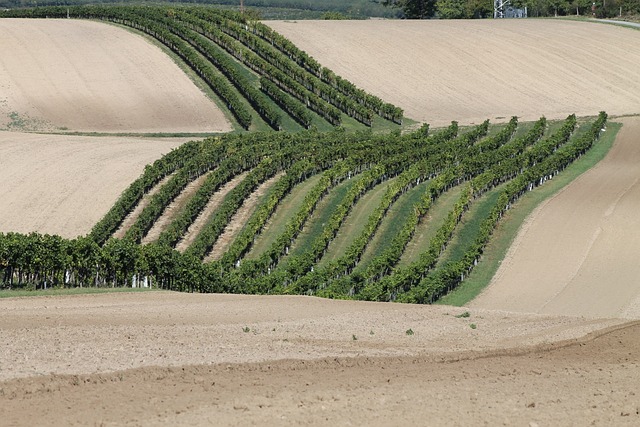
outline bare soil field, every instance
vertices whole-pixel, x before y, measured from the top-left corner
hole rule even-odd
[[[465,123],[479,123],[488,118],[494,121],[506,120],[514,114],[524,120],[534,120],[543,114],[549,119],[563,118],[572,113],[582,116],[594,115],[602,109],[613,115],[640,113],[640,80],[636,77],[640,64],[640,30],[585,22],[537,20],[504,20],[348,21],[270,21],[265,23],[289,39],[325,66],[364,89],[404,109],[407,117],[437,126],[446,125],[453,119]]]
[[[0,299],[0,425],[9,425],[454,425],[640,425],[640,290],[637,285],[640,193],[640,118],[628,118],[612,150],[602,162],[531,214],[491,287],[467,308],[326,300],[311,297],[212,295],[153,292]],[[439,126],[453,119],[471,123],[518,114],[523,119],[593,114],[605,108],[610,114],[640,113],[640,32],[614,27],[562,21],[350,22],[273,23],[275,27],[335,72],[405,109],[409,117]],[[88,232],[145,165],[185,140],[61,136],[0,132],[0,231],[42,231],[71,237]],[[24,29],[9,29],[18,21],[2,21],[0,45],[0,112],[42,127],[72,127],[71,122],[56,121],[57,107],[73,117],[78,99],[55,105],[68,88],[55,86],[37,65],[48,53],[29,50],[35,68],[28,81],[44,81],[40,100],[6,86],[9,67],[4,48],[20,43]],[[110,39],[101,31],[114,31],[114,41],[136,36],[110,26],[90,22],[40,21],[42,26],[69,26],[58,30],[59,39],[36,28],[33,37],[65,57],[76,25],[86,25],[82,38]],[[102,112],[82,118],[77,126],[99,127]],[[113,115],[105,124],[111,131],[130,122]]]
[[[604,159],[534,211],[523,226],[489,287],[473,302],[472,306],[491,309],[599,317],[619,317],[640,318],[640,265],[637,258],[640,247],[640,125],[640,116],[621,120],[624,124],[612,149]]]
[[[188,140],[184,138],[166,138],[152,139],[129,137],[103,137],[44,135],[0,131],[0,183],[0,232],[12,231],[26,233],[36,231],[71,238],[88,233],[98,220],[110,209],[124,189],[143,172],[144,166]]]
[[[3,19],[0,23],[0,129],[25,130],[65,130],[89,132],[133,132],[140,133],[163,132],[226,132],[233,128],[216,105],[204,95],[174,62],[159,48],[140,36],[115,26],[90,21],[66,20]]]
[[[479,422],[493,424],[588,425],[632,425],[640,422],[640,395],[636,395],[640,352],[640,328],[637,322],[626,324],[619,320],[589,320],[584,318],[512,313],[472,309],[469,317],[457,317],[467,309],[461,308],[323,300],[318,298],[180,294],[164,292],[0,299],[0,411],[3,425],[264,425],[268,424],[289,425],[414,425],[429,421],[429,425],[467,425]]]

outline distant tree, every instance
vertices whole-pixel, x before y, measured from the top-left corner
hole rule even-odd
[[[640,14],[640,1],[638,0],[621,0],[619,5],[622,9],[622,14]]]
[[[437,0],[436,7],[439,17],[445,19],[459,19],[468,18],[467,13],[465,8],[467,0]]]
[[[326,12],[322,14],[321,19],[326,20],[346,20],[350,18],[339,12]]]
[[[437,0],[382,0],[381,3],[385,6],[401,9],[405,18],[412,19],[421,19],[433,17],[436,11],[436,4]]]
[[[571,4],[572,10],[572,11],[575,10],[576,15],[581,15],[590,14],[591,10],[592,0],[573,0]]]
[[[466,0],[465,4],[466,16],[468,18],[488,18],[493,16],[493,3],[485,0]]]

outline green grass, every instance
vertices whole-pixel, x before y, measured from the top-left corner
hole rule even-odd
[[[417,226],[413,237],[408,244],[399,262],[399,265],[407,265],[419,259],[420,254],[428,248],[429,243],[445,220],[448,214],[458,200],[463,188],[462,186],[456,186],[443,194],[434,202],[426,217]]]
[[[500,265],[526,217],[538,206],[547,199],[555,194],[580,175],[588,170],[604,158],[612,146],[616,135],[622,125],[618,123],[608,123],[607,130],[591,150],[550,181],[521,197],[506,214],[496,229],[491,240],[486,248],[481,261],[474,269],[468,278],[456,289],[441,299],[436,303],[458,306],[463,306],[477,296],[489,283]]]
[[[281,202],[263,230],[257,238],[252,248],[246,256],[249,259],[256,259],[273,244],[278,237],[284,232],[286,225],[290,218],[301,206],[308,192],[318,183],[323,174],[317,174],[295,186],[292,190]]]
[[[330,190],[329,194],[321,200],[291,247],[290,254],[295,256],[303,253],[309,249],[317,237],[323,232],[325,225],[334,213],[334,209],[343,199],[351,187],[363,177],[359,175],[343,181]]]
[[[384,252],[388,244],[401,229],[406,220],[413,211],[413,206],[419,202],[424,193],[428,181],[426,181],[411,189],[398,198],[398,199],[390,208],[381,223],[376,233],[364,252],[356,271],[362,271],[366,268],[370,261]]]
[[[373,210],[377,208],[391,182],[397,178],[392,179],[377,185],[361,197],[356,203],[340,228],[336,237],[330,244],[325,255],[319,263],[319,265],[323,265],[330,261],[340,258],[351,244],[355,238],[361,234]]]
[[[440,267],[445,263],[459,261],[463,256],[468,247],[473,243],[482,223],[491,212],[491,211],[496,204],[499,196],[505,184],[492,189],[484,194],[478,199],[472,202],[469,209],[463,216],[461,221],[456,228],[450,242],[445,250],[441,255],[436,265],[436,269]]]
[[[270,182],[268,187],[264,188],[263,193],[257,197],[254,203],[248,204],[250,199],[245,199],[240,209],[247,207],[248,209],[249,216],[244,225],[235,229],[230,228],[231,223],[233,222],[233,217],[232,219],[225,229],[225,233],[230,232],[226,237],[229,239],[225,242],[218,241],[216,244],[221,243],[224,252],[228,251],[228,250],[236,239],[243,231],[246,227],[246,225],[252,221],[258,210],[269,198],[274,191],[276,185],[280,178]],[[234,217],[238,212],[234,216]]]
[[[149,292],[160,292],[162,290],[145,288],[100,288],[85,287],[81,288],[52,288],[45,290],[0,290],[0,298],[26,297],[45,296],[59,296],[70,295],[93,294],[116,293]]]

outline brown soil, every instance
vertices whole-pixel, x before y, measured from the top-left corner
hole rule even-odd
[[[205,96],[168,56],[144,38],[118,27],[97,22],[82,20],[3,19],[0,28],[0,95],[0,129],[6,127],[15,130],[41,130],[60,129],[93,132],[224,132],[232,130],[230,124],[215,104]]]
[[[183,190],[165,209],[160,217],[158,218],[149,231],[142,240],[142,244],[147,244],[156,241],[160,235],[176,217],[202,185],[207,178],[209,174],[206,173],[189,182]]]
[[[172,178],[173,174],[170,174],[161,180],[145,194],[133,210],[125,218],[121,225],[115,233],[113,237],[122,239],[126,233],[137,220],[144,209],[148,206],[151,197],[158,193],[164,184]]]
[[[543,114],[548,118],[563,118],[572,113],[579,116],[594,115],[603,109],[612,114],[627,114],[640,113],[640,80],[636,77],[640,64],[640,31],[608,25],[547,19],[543,20],[402,20],[265,22],[291,40],[323,65],[368,91],[403,108],[407,117],[437,126],[447,125],[452,119],[465,123],[479,123],[485,119],[505,121],[515,114],[523,120],[535,120]]]
[[[285,173],[279,173],[261,184],[243,203],[236,213],[232,218],[222,234],[216,241],[211,251],[205,259],[205,262],[220,259],[236,237],[256,210],[258,202],[266,193]]]
[[[622,119],[624,125],[608,155],[600,162],[534,211],[526,221],[488,289],[473,302],[474,307],[520,311],[600,317],[640,318],[640,287],[637,279],[640,275],[640,265],[637,261],[637,254],[640,249],[640,167],[640,117]]]
[[[144,170],[144,166],[183,143],[187,139],[147,139],[131,137],[95,137],[29,134],[0,131],[0,183],[0,231],[6,232],[10,231],[26,233],[37,231],[71,238],[88,233],[95,224],[112,206],[120,195]]]
[[[323,300],[318,298],[180,294],[161,292],[1,299],[0,348],[0,402],[4,425],[269,425],[319,424],[324,425],[416,425],[429,420],[429,425],[467,425],[471,424],[544,425],[636,425],[640,420],[640,395],[636,394],[640,355],[640,326],[619,321],[471,310],[469,318],[455,317],[466,310],[461,308]]]
[[[182,252],[188,248],[195,240],[202,229],[206,224],[211,216],[224,200],[227,194],[235,188],[246,176],[248,172],[243,173],[238,175],[224,185],[215,193],[211,197],[205,207],[188,229],[183,239],[176,245],[176,249]]]

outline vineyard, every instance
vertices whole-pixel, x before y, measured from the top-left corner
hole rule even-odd
[[[515,117],[506,125],[490,127],[488,122],[462,131],[454,121],[448,128],[431,131],[427,125],[409,134],[310,130],[297,133],[270,132],[228,135],[185,144],[145,168],[143,175],[134,181],[88,236],[67,240],[52,235],[7,233],[0,235],[0,276],[5,287],[98,286],[154,287],[191,292],[214,292],[300,294],[385,301],[432,302],[458,285],[482,259],[483,250],[504,213],[522,195],[549,180],[593,146],[608,118],[603,112],[597,118],[579,124],[574,115],[551,127],[543,117],[535,123],[519,124]],[[419,253],[408,256],[406,248],[416,246],[416,229],[426,225],[430,237],[417,244]],[[461,243],[450,245],[455,235]]]
[[[129,27],[155,38],[182,59],[214,91],[241,127],[250,131],[266,127],[271,131],[232,134],[186,143],[145,168],[143,175],[131,184],[89,234],[69,241],[55,235],[0,233],[0,279],[4,287],[152,287],[193,292],[300,294],[382,301],[433,302],[465,280],[479,262],[497,224],[518,198],[556,175],[591,147],[606,124],[607,114],[579,122],[573,114],[561,122],[548,123],[544,117],[533,123],[519,123],[515,116],[507,124],[489,125],[489,121],[463,130],[456,121],[446,128],[431,130],[427,124],[412,132],[400,133],[403,110],[369,94],[330,71],[266,25],[248,20],[234,12],[194,7],[87,7],[25,9],[1,12],[6,17],[100,19]],[[393,132],[373,132],[382,123]]]
[[[367,93],[323,67],[284,38],[262,23],[248,20],[238,13],[218,9],[189,7],[149,7],[121,6],[115,7],[83,6],[77,7],[47,7],[0,12],[0,17],[39,18],[67,18],[96,19],[115,23],[140,31],[155,39],[173,52],[211,88],[242,129],[302,130],[310,128],[329,129],[333,126],[372,127],[376,121],[378,127],[389,128],[402,123],[404,113],[401,109]]]

